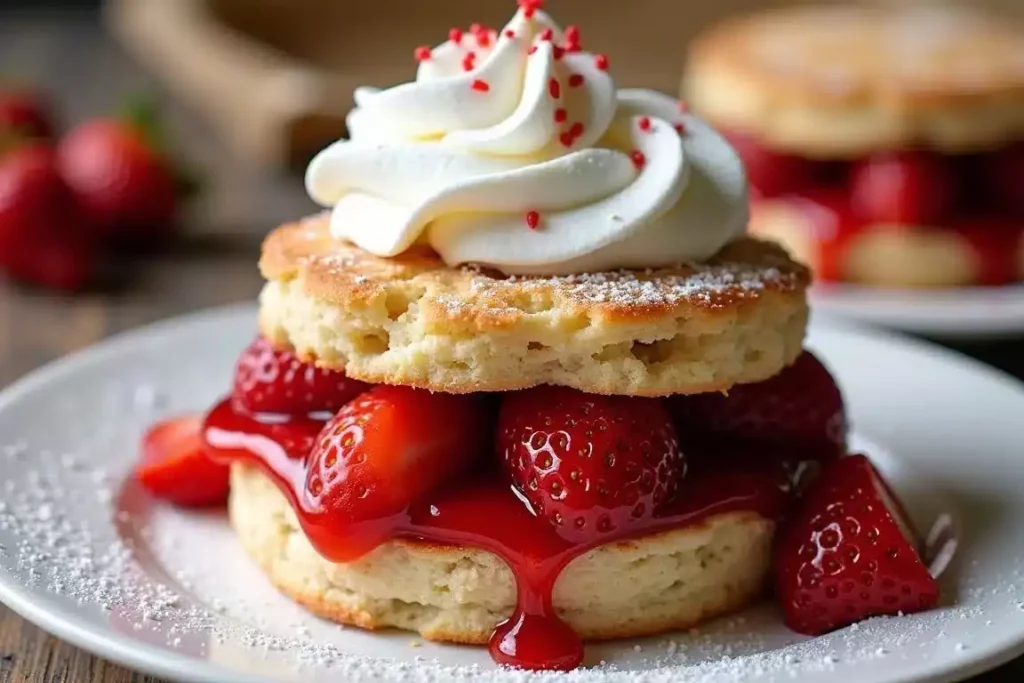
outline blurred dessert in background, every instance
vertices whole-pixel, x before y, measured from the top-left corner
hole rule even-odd
[[[974,285],[1002,285],[1024,279],[1024,29],[965,9],[936,6],[907,8],[834,6],[794,8],[765,12],[719,24],[692,44],[684,88],[689,105],[726,133],[743,158],[752,188],[752,233],[782,241],[814,270],[818,280],[895,287],[956,287]]]

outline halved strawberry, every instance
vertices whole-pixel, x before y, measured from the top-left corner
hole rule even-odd
[[[939,593],[938,585],[917,553],[913,536],[891,491],[864,455],[853,455],[838,460],[826,467],[815,486],[810,490],[800,511],[779,534],[775,562],[777,591],[784,610],[787,625],[801,634],[819,635],[871,616],[918,612],[936,606]]]
[[[485,396],[443,394],[405,387],[379,385],[348,403],[323,428],[310,454],[302,496],[307,510],[305,531],[314,545],[333,561],[349,561],[359,557],[389,538],[390,532],[411,503],[442,486],[467,469],[489,449],[493,417]],[[338,529],[345,530],[343,543],[339,543]]]
[[[353,398],[367,390],[371,386],[346,377],[343,373],[326,369],[301,361],[290,351],[277,349],[264,337],[257,337],[243,352],[237,363],[232,397],[236,407],[251,413],[265,412],[269,413],[298,414],[322,411],[334,413]]]
[[[573,540],[589,541],[652,516],[655,509],[672,498],[687,468],[670,417],[661,399],[593,395],[562,387],[544,386],[505,395],[500,412],[496,445],[507,473],[538,514],[553,524],[560,535]]]
[[[684,441],[703,438],[756,442],[767,445],[788,447],[795,459],[826,460],[835,457],[845,449],[846,429],[845,411],[841,392],[828,370],[810,351],[804,351],[794,364],[777,375],[765,381],[734,386],[725,394],[674,395],[669,402],[680,434]]]
[[[143,437],[142,448],[142,458],[136,470],[136,478],[155,496],[181,506],[194,507],[218,505],[226,502],[229,490],[229,466],[212,461],[206,454],[201,436],[202,419],[197,415],[163,421],[151,428]]]

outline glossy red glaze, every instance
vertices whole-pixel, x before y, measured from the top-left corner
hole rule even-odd
[[[581,640],[556,614],[551,599],[556,579],[571,561],[598,544],[687,527],[716,514],[732,511],[751,511],[773,520],[784,514],[791,485],[786,469],[771,457],[746,461],[740,466],[728,457],[697,458],[674,501],[652,518],[618,536],[605,535],[590,542],[571,542],[560,537],[546,521],[537,518],[495,469],[477,473],[413,504],[402,514],[354,528],[334,529],[313,511],[304,494],[307,455],[326,416],[264,417],[239,414],[227,399],[216,406],[206,418],[203,435],[212,456],[251,463],[271,477],[291,503],[311,543],[328,561],[350,558],[350,549],[364,538],[369,549],[383,538],[408,538],[436,544],[461,545],[482,549],[503,558],[517,579],[517,605],[511,618],[497,627],[489,643],[492,656],[497,663],[529,669],[570,669],[579,665],[584,655]]]

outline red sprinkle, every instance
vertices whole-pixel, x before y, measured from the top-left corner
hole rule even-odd
[[[479,35],[480,33],[485,31],[485,28],[479,23],[472,23],[469,29],[470,33],[475,35]]]
[[[562,123],[566,121],[568,115],[567,110],[563,108],[560,108],[555,111],[554,116],[554,120],[558,123]]]
[[[509,38],[510,39],[514,39],[516,36],[514,30],[510,29],[506,29],[504,32],[505,37]]]
[[[528,55],[532,55],[537,51],[537,47],[535,46],[531,46],[528,51]]]
[[[551,78],[549,82],[549,92],[552,98],[556,99],[560,98],[561,92],[561,88],[560,84],[556,78]]]
[[[543,8],[544,4],[544,0],[518,0],[518,5],[523,11],[525,18],[532,18],[537,10]]]
[[[534,230],[538,229],[540,222],[540,214],[536,211],[528,211],[526,215],[526,222],[529,229]]]
[[[639,120],[638,124],[641,131],[647,132],[651,131],[652,127],[651,119],[646,116],[642,116]]]
[[[634,150],[630,155],[631,160],[636,168],[639,170],[642,170],[646,164],[646,157],[642,152],[638,150]]]
[[[566,51],[566,49],[557,45],[553,47],[553,55],[556,60],[562,59]]]
[[[480,92],[487,92],[491,89],[489,85],[485,80],[477,79],[472,82],[471,86],[473,90]]]
[[[564,33],[567,46],[579,48],[581,39],[580,30],[577,25],[568,25],[565,30]]]
[[[572,74],[568,80],[569,86],[575,88],[581,86],[584,82],[584,76],[581,74]]]
[[[678,103],[678,108],[681,113],[689,113],[689,106],[685,101],[681,100]]]
[[[584,131],[584,126],[581,122],[577,122],[572,125],[569,132],[574,138],[582,135]]]
[[[609,60],[607,56],[603,54],[599,54],[595,56],[595,64],[598,69],[604,71],[608,70],[609,66]]]
[[[686,131],[685,125],[682,123],[677,123],[674,127],[677,132],[681,135],[685,133]]]
[[[561,144],[566,147],[571,147],[575,141],[575,137],[569,132],[565,132],[559,135],[559,139]]]
[[[491,43],[491,37],[486,31],[476,34],[476,38],[478,46],[483,48],[490,47]]]
[[[468,52],[463,59],[462,66],[465,71],[472,71],[475,67],[475,61],[476,55],[472,52]]]
[[[553,38],[553,30],[549,28],[542,31],[539,35],[539,39],[542,41],[551,41]]]
[[[460,28],[454,27],[449,30],[448,36],[450,41],[460,45],[464,34]]]
[[[416,48],[414,54],[417,61],[422,62],[430,60],[432,56],[432,49],[428,46],[421,46]]]

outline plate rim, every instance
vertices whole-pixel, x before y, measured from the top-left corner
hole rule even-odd
[[[96,631],[72,610],[55,602],[48,592],[35,590],[21,582],[8,570],[0,568],[0,601],[15,613],[46,632],[96,656],[113,661],[136,671],[176,681],[194,681],[198,683],[268,683],[272,680],[232,670],[145,642],[127,639],[113,631]],[[53,379],[83,363],[94,362],[116,354],[123,348],[166,335],[170,330],[185,325],[196,325],[229,317],[254,315],[257,306],[251,301],[204,309],[161,320],[122,332],[59,358],[23,375],[0,391],[0,411]],[[876,328],[845,318],[815,316],[810,329],[867,339],[874,342],[895,346],[944,364],[957,365],[984,379],[1014,389],[1024,401],[1024,381],[962,353],[891,329]],[[988,671],[1024,655],[1024,630],[1023,626],[1018,632],[1008,632],[985,647],[965,652],[953,666],[945,665],[940,669],[926,667],[921,671],[896,678],[886,679],[886,683],[933,683],[956,681]]]
[[[924,316],[918,307],[911,316],[898,316],[898,311],[910,310],[916,306],[939,307],[944,299],[955,301],[959,306],[1006,305],[1024,311],[1024,282],[993,287],[965,287],[941,289],[905,289],[865,286],[848,283],[815,283],[808,292],[812,310],[824,316],[854,321],[864,325],[952,340],[993,340],[1010,338],[1024,334],[1024,315],[1003,317],[994,314],[984,325],[958,323],[962,318],[956,312],[961,309],[946,304],[947,314]],[[886,314],[878,314],[878,300],[884,297],[892,297],[905,303]]]

